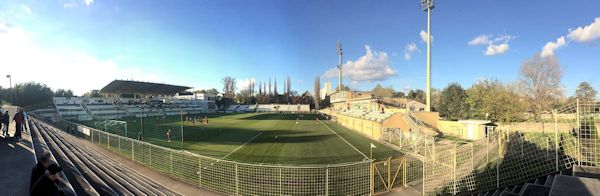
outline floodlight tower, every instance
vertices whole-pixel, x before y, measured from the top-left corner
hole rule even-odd
[[[434,0],[421,0],[421,8],[425,11],[427,12],[427,65],[427,69],[426,94],[426,111],[429,112],[431,111],[431,11],[434,7]]]
[[[339,59],[338,65],[337,67],[339,72],[338,75],[338,91],[340,91],[341,92],[343,88],[342,87],[342,56],[343,54],[342,45],[340,41],[338,41],[336,45],[337,47],[337,51]]]

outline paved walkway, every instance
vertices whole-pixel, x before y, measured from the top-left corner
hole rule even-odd
[[[20,142],[13,138],[6,138],[0,135],[0,195],[29,195],[29,185],[31,170],[35,163],[34,152],[31,143],[31,138],[29,134],[22,133],[23,140]],[[14,136],[15,124],[11,122],[9,132],[10,136]],[[14,114],[13,112],[9,112],[12,120]]]

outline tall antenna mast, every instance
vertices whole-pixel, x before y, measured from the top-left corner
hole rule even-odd
[[[431,110],[431,10],[435,7],[434,4],[434,0],[421,0],[421,8],[425,11],[427,12],[427,66],[427,71],[426,92],[426,106],[425,110],[428,112],[432,111]]]
[[[340,41],[338,41],[337,44],[337,51],[339,59],[338,65],[337,67],[339,72],[338,75],[338,91],[342,92],[342,56],[343,54],[342,45]]]

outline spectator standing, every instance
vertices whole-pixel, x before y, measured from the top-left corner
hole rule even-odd
[[[21,133],[23,129],[23,128],[27,129],[26,124],[24,124],[24,120],[23,110],[20,108],[19,108],[17,113],[13,116],[13,120],[15,123],[15,133],[14,137],[21,141],[22,138]]]

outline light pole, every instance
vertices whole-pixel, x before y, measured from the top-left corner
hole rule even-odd
[[[11,89],[10,94],[11,104],[15,104],[13,103],[14,101],[14,93],[12,87],[12,77],[10,74],[5,76],[9,79],[9,89]]]
[[[426,92],[426,111],[429,112],[431,111],[431,57],[431,10],[435,7],[434,4],[434,0],[421,0],[421,8],[425,11],[427,12],[427,66],[427,71]]]
[[[143,135],[143,121],[144,111],[144,107],[141,107],[140,125],[140,129],[141,133],[142,134],[138,133],[138,140],[144,141],[142,140],[144,140]]]
[[[181,113],[180,117],[181,123],[181,148],[183,151],[184,147],[184,135],[183,120],[183,107],[180,107]]]
[[[343,54],[342,45],[340,41],[338,41],[336,47],[337,45],[337,51],[339,59],[337,68],[338,68],[339,73],[338,74],[338,91],[340,91],[341,92],[343,88],[342,87],[342,56]]]

